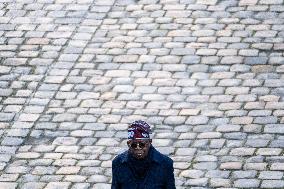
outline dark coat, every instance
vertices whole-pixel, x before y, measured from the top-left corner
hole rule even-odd
[[[142,182],[143,182],[143,189],[175,189],[175,180],[173,170],[174,172],[173,165],[173,161],[168,157],[158,152],[155,148],[151,146],[152,155],[151,156],[152,162],[150,167],[145,177]],[[128,151],[126,151],[119,155],[113,160],[112,165],[112,184],[111,189],[137,189],[137,181],[128,165]]]

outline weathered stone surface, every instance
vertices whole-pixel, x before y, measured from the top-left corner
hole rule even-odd
[[[283,180],[263,180],[262,185],[261,183],[261,188],[280,188],[284,187],[284,184]]]
[[[18,184],[17,183],[5,182],[0,182],[0,188],[3,189],[16,189],[16,188]]]
[[[247,188],[259,187],[260,183],[260,181],[256,179],[238,179],[238,180],[234,182],[234,187],[238,187]]]
[[[283,39],[283,0],[245,0],[235,1],[199,0],[140,0],[82,0],[76,1],[66,0],[24,1],[14,2],[6,0],[0,3],[0,115],[0,171],[0,188],[75,189],[85,189],[90,188],[109,189],[111,181],[111,160],[119,153],[127,149],[125,131],[131,122],[138,119],[146,120],[151,125],[153,132],[153,143],[161,152],[171,156],[174,162],[177,189],[194,188],[283,188],[283,170],[284,124]]]

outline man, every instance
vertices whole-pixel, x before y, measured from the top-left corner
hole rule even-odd
[[[152,145],[152,140],[150,139],[150,135],[151,131],[150,126],[145,122],[140,120],[134,122],[129,126],[128,131],[128,139],[127,144],[129,149],[115,158],[112,163],[112,189],[175,189],[175,181],[174,176],[173,161],[168,157],[162,154],[155,149]]]

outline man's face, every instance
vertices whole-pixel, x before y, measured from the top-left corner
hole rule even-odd
[[[129,148],[129,152],[137,159],[144,159],[148,154],[152,141],[151,139],[145,139],[141,140],[136,139],[134,140],[129,140],[128,139],[127,144]]]

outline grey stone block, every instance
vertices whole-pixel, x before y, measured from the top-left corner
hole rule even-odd
[[[247,57],[246,59],[245,57],[244,63],[250,65],[260,65],[258,64],[262,65],[267,63],[268,59],[267,57]]]
[[[254,179],[239,179],[234,182],[234,187],[249,188],[255,188],[259,187],[260,183],[260,180]]]

